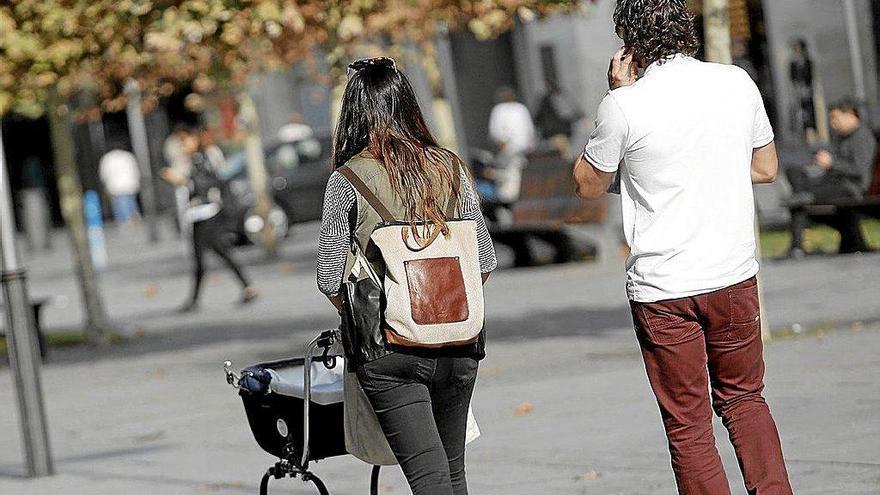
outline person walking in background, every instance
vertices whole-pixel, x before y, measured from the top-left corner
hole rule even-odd
[[[813,71],[813,67],[806,40],[797,38],[792,44],[792,56],[789,66],[789,79],[791,83],[794,97],[794,103],[791,110],[792,116],[792,126],[805,140],[806,144],[813,144],[817,138],[817,132],[815,101],[815,93]]]
[[[183,124],[176,124],[171,133],[166,138],[163,144],[163,156],[166,167],[170,168],[177,174],[185,177],[189,176],[190,166],[189,159],[183,149],[183,141],[188,132],[187,126]]]
[[[140,216],[137,199],[140,188],[140,172],[136,158],[134,154],[119,147],[115,147],[102,156],[99,163],[99,175],[106,191],[111,197],[111,202],[114,220],[117,225],[128,225]]]
[[[834,135],[831,150],[821,149],[814,154],[813,163],[804,167],[792,168],[786,171],[794,193],[791,200],[791,219],[792,242],[789,257],[803,258],[803,234],[809,222],[805,206],[810,204],[861,197],[867,193],[870,186],[878,148],[876,138],[868,126],[862,123],[858,102],[851,98],[845,98],[831,105],[830,122]],[[868,248],[861,231],[859,215],[850,209],[839,213],[829,224],[841,233],[840,253],[867,252]]]
[[[489,126],[489,136],[496,148],[496,154],[493,162],[494,166],[485,170],[486,177],[493,185],[492,191],[487,199],[502,206],[496,215],[499,224],[512,224],[512,215],[510,209],[520,196],[522,177],[522,170],[527,164],[526,154],[533,149],[536,138],[536,130],[529,111],[525,105],[517,100],[514,90],[509,87],[501,87],[496,94],[496,104],[490,113]]]
[[[213,131],[207,127],[201,127],[199,134],[200,146],[204,153],[213,172],[221,177],[226,170],[227,164],[225,155],[222,150],[217,144]]]
[[[253,287],[241,268],[235,261],[232,255],[225,225],[224,212],[223,191],[226,186],[218,176],[201,143],[200,130],[181,133],[181,149],[190,166],[188,177],[171,168],[164,168],[161,173],[162,178],[174,186],[188,188],[190,198],[183,218],[191,225],[193,258],[194,258],[192,291],[189,299],[181,309],[181,313],[197,310],[205,273],[204,255],[208,250],[213,251],[226,265],[241,285],[241,304],[251,303],[258,295],[258,291]]]
[[[626,288],[647,374],[661,411],[679,493],[686,495],[730,495],[730,488],[713,436],[712,409],[720,416],[733,444],[748,493],[756,495],[792,495],[775,422],[763,397],[764,362],[756,273],[753,183],[773,182],[778,170],[774,136],[758,89],[747,73],[738,67],[700,62],[693,57],[698,47],[693,15],[688,12],[686,0],[618,0],[614,15],[616,31],[626,45],[613,56],[609,73],[610,89],[598,108],[597,125],[573,171],[579,196],[590,198],[602,197],[619,169],[625,232],[631,251],[627,264]],[[640,67],[645,67],[644,77],[637,78]]]
[[[303,122],[302,115],[298,112],[292,112],[288,123],[280,127],[277,133],[277,139],[282,142],[290,142],[305,141],[314,137],[314,131],[312,127]]]
[[[52,241],[50,229],[51,219],[50,205],[47,190],[46,177],[42,163],[38,155],[31,155],[24,159],[21,181],[22,188],[19,193],[19,200],[22,207],[22,223],[30,248],[34,250],[49,250],[52,246]]]
[[[535,124],[540,131],[541,137],[547,140],[551,140],[567,159],[571,157],[571,147],[570,140],[574,133],[576,124],[582,121],[584,116],[577,101],[553,78],[548,78],[545,83],[547,89],[539,104],[535,117]]]
[[[188,179],[192,168],[189,158],[183,151],[183,140],[186,136],[188,132],[186,125],[179,123],[174,125],[172,132],[166,138],[163,144],[163,156],[165,163],[165,167],[172,172],[177,177]],[[182,235],[188,234],[189,223],[185,219],[187,204],[189,201],[189,190],[183,186],[174,186],[175,209],[177,224]]]
[[[511,88],[506,86],[499,89],[496,94],[496,104],[490,113],[489,126],[489,136],[495,145],[497,150],[512,155],[523,155],[532,150],[536,137],[536,130],[529,111],[527,107],[517,99],[515,91]]]
[[[444,231],[451,214],[474,222],[479,260],[462,260],[463,266],[476,266],[483,273],[483,283],[496,266],[495,252],[480,210],[479,202],[465,168],[451,151],[439,147],[427,128],[410,83],[390,57],[360,60],[351,64],[334,141],[332,162],[336,170],[330,177],[326,190],[317,259],[318,287],[341,312],[343,280],[351,274],[356,252],[366,253],[367,271],[383,274],[385,270],[370,236],[383,219],[390,216],[404,223],[430,221],[435,234]],[[369,337],[343,337],[358,347],[347,354],[348,363],[354,363],[357,379],[376,413],[382,429],[414,495],[466,495],[465,446],[468,411],[477,374],[478,362],[485,354],[482,330],[476,342],[423,348],[390,343],[390,332],[357,328],[358,333],[370,332]],[[432,311],[442,311],[444,301],[431,300]],[[455,286],[444,286],[444,291],[454,292]],[[446,280],[430,280],[437,285]]]

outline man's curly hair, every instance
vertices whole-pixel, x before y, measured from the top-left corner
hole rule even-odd
[[[695,26],[695,16],[687,9],[687,0],[617,0],[614,19],[617,34],[623,40],[625,45],[633,49],[637,55],[644,59],[646,65],[663,60],[678,53],[693,56],[697,53],[699,44]]]

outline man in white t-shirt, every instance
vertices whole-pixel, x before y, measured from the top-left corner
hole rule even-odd
[[[738,67],[700,62],[693,58],[698,46],[692,17],[684,0],[617,0],[615,27],[626,45],[614,55],[609,72],[610,90],[600,105],[596,127],[573,171],[580,196],[594,199],[605,193],[615,174],[619,172],[625,234],[631,253],[627,261],[627,291],[648,376],[664,421],[679,492],[683,494],[728,495],[730,490],[712,433],[712,408],[722,418],[735,448],[749,494],[792,494],[776,427],[762,394],[764,371],[756,276],[753,183],[773,182],[777,169],[774,137],[759,91],[748,74]],[[711,385],[712,401],[706,392]]]
[[[106,191],[111,197],[111,204],[115,222],[120,225],[128,224],[139,216],[139,211],[136,198],[140,188],[140,172],[135,155],[129,151],[117,148],[109,151],[102,156],[99,163],[99,175]]]

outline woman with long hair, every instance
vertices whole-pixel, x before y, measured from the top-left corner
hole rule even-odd
[[[455,217],[475,221],[480,267],[484,282],[496,265],[495,253],[469,176],[454,153],[439,146],[427,128],[412,87],[393,59],[383,57],[356,61],[349,66],[348,79],[335,136],[332,161],[335,169],[327,185],[318,252],[318,287],[338,309],[342,310],[341,285],[354,266],[353,248],[366,254],[373,271],[383,273],[382,262],[370,253],[370,233],[382,221],[381,216],[338,169],[345,166],[388,211],[397,220],[410,223],[418,242],[430,237],[432,229],[446,230],[445,204],[455,204]],[[370,402],[414,495],[467,494],[464,460],[467,417],[479,360],[485,356],[483,331],[475,343],[431,349],[394,346],[381,337],[359,340],[357,356],[347,356],[356,368],[356,376]]]

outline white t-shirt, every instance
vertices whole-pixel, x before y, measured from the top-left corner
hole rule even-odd
[[[135,155],[128,151],[117,149],[113,149],[101,157],[99,164],[99,176],[107,191],[111,195],[119,195],[136,194],[140,188],[140,173]]]
[[[649,302],[693,296],[713,291],[744,281],[757,273],[751,162],[754,149],[768,145],[774,137],[759,91],[746,72],[737,67],[703,62],[680,54],[661,64],[652,64],[635,84],[610,91],[599,106],[596,127],[585,149],[585,159],[604,172],[620,171],[624,230],[631,252],[627,262],[627,291],[630,299],[639,302]]]
[[[505,152],[512,154],[521,154],[530,151],[534,144],[536,135],[535,128],[529,110],[524,104],[517,102],[503,102],[494,106],[490,114],[489,129],[489,136],[495,143],[505,143]]]

